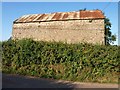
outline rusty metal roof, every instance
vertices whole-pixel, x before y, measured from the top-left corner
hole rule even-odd
[[[18,23],[22,22],[20,23],[31,22],[36,22],[47,21],[51,21],[58,20],[56,21],[61,20],[66,20],[81,19],[101,19],[105,18],[105,17],[102,12],[101,10],[84,10],[86,11],[82,10],[81,11],[67,12],[59,12],[55,13],[43,14],[39,14],[25,15],[21,17],[14,21],[14,23]]]

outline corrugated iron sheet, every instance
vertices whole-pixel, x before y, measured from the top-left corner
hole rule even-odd
[[[79,19],[100,19],[105,18],[105,17],[102,12],[103,11],[97,10],[91,10],[93,11],[89,10],[90,11],[86,10],[84,11],[80,10],[82,11],[70,12],[60,12],[48,14],[40,14],[26,15],[23,16],[14,21],[14,23],[24,22],[22,23],[27,22],[34,22],[47,21],[60,20],[64,20]]]

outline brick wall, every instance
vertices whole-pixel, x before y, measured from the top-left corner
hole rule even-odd
[[[97,20],[76,20],[60,21],[56,21],[44,22],[22,23],[18,23],[13,25],[13,30],[12,35],[13,39],[29,38],[33,38],[35,40],[50,41],[54,40],[55,41],[61,41],[69,43],[74,43],[85,42],[92,43],[96,44],[94,43],[104,44],[104,21],[103,19],[99,19]]]

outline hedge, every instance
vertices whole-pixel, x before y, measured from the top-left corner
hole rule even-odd
[[[48,42],[38,41],[34,41],[31,39],[24,39],[20,40],[12,40],[6,41],[2,43],[2,60],[3,64],[2,69],[4,73],[10,73],[26,75],[30,75],[39,77],[50,78],[67,80],[87,82],[97,82],[104,83],[102,82],[110,83],[110,82],[114,83],[118,83],[119,68],[119,64],[118,59],[119,61],[120,57],[118,53],[118,46],[116,46],[94,45],[85,43],[74,44],[70,44],[59,42]]]

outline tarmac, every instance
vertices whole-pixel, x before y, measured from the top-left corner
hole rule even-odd
[[[60,80],[48,79],[36,77],[28,76],[19,75],[9,74],[2,74],[2,88],[70,88],[68,89],[72,88],[70,89],[81,88],[118,88],[118,84],[108,84],[102,83],[104,84],[98,83],[90,83],[76,82],[68,81]]]

